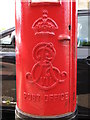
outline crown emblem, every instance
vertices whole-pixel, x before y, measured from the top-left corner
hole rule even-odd
[[[58,29],[58,25],[56,23],[53,19],[48,17],[48,12],[49,11],[45,10],[44,9],[42,17],[39,18],[33,23],[32,28],[35,32],[35,35],[40,34],[48,34],[55,35],[55,30]]]

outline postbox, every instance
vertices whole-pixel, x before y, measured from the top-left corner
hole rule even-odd
[[[71,119],[75,118],[77,112],[76,98],[77,64],[77,18],[76,5],[76,1],[71,0],[31,0],[33,1],[27,0],[16,0],[15,5],[15,11],[16,11],[15,15],[16,35],[16,86],[17,96],[16,115],[16,119],[28,120],[31,119]]]

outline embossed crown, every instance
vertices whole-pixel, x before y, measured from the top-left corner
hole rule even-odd
[[[35,31],[35,35],[38,34],[48,34],[55,35],[55,30],[58,29],[58,26],[54,20],[48,17],[48,11],[46,10],[43,11],[43,16],[37,19],[32,26],[33,30]]]

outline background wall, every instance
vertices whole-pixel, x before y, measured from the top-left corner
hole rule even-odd
[[[7,29],[11,27],[15,26],[15,1],[13,0],[0,0],[0,31]]]
[[[89,5],[90,7],[89,3],[90,5],[90,0],[78,0],[78,9],[89,9],[90,8]]]

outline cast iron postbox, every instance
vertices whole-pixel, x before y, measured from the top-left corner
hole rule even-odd
[[[75,117],[76,113],[76,95],[77,63],[77,36],[76,31],[77,25],[76,2],[71,0],[72,1],[66,0],[68,1],[60,0],[62,1],[55,0],[49,1],[51,0],[31,0],[33,1],[27,0],[16,0],[15,6],[16,15],[15,13],[16,31],[16,83],[17,97],[16,116],[16,120],[17,118],[26,119],[62,119],[71,119]]]

